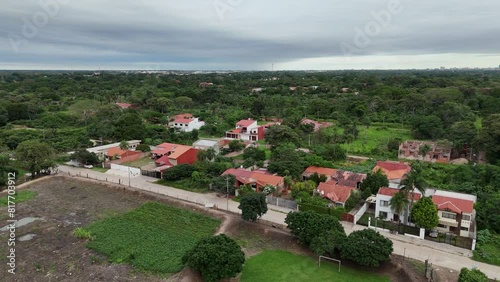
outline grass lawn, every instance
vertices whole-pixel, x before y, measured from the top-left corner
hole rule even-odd
[[[160,185],[172,187],[184,190],[200,193],[205,193],[209,192],[209,188],[208,185],[201,185],[198,183],[194,182],[189,178],[185,179],[183,179],[176,181],[168,181],[163,179],[161,180],[156,181],[155,184],[160,184]]]
[[[485,244],[479,244],[474,252],[472,259],[478,261],[499,266],[500,266],[500,235],[491,235],[494,237],[490,241]]]
[[[144,157],[146,158],[142,158],[135,161],[124,163],[122,165],[133,167],[135,167],[139,168],[143,166],[149,165],[150,164],[154,164],[154,161],[149,157]]]
[[[100,172],[105,173],[110,169],[107,168],[97,167],[93,167],[92,170]]]
[[[383,281],[390,281],[388,277],[382,276],[373,273],[352,269],[341,265],[341,272],[338,272],[338,265],[324,261],[323,260],[319,269],[317,261],[310,257],[294,254],[284,251],[266,251],[247,260],[245,263],[241,280],[243,282],[282,282],[336,281],[356,282]]]
[[[21,190],[23,191],[16,192],[14,195],[14,199],[11,198],[11,202],[15,203],[16,204],[30,200],[36,197],[37,195],[37,193],[32,191],[26,190]],[[8,204],[8,196],[5,196],[0,198],[0,206],[7,206]]]
[[[264,151],[265,151],[266,156],[266,160],[269,160],[271,157],[271,150],[269,149],[267,149],[263,146],[259,147],[259,150]]]
[[[183,266],[181,259],[184,254],[196,244],[199,240],[212,235],[220,224],[219,220],[198,214],[185,209],[180,209],[158,203],[146,203],[141,207],[128,213],[96,222],[84,228],[82,232],[88,232],[93,239],[87,243],[87,247],[107,256],[110,261],[116,263],[129,263],[138,269],[149,272],[168,275],[182,270]]]
[[[372,154],[372,150],[376,148],[382,148],[383,150],[387,150],[387,145],[389,140],[396,138],[400,138],[402,140],[407,140],[412,139],[411,133],[409,129],[394,128],[382,126],[371,126],[367,128],[366,126],[358,126],[359,134],[357,140],[350,144],[342,144],[341,146],[348,151],[350,155],[357,155],[355,154],[371,156]]]

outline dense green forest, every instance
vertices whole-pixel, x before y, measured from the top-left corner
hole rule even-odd
[[[478,211],[478,225],[500,232],[500,218],[487,216],[490,208],[499,210],[500,202],[500,119],[500,71],[471,70],[467,71],[342,71],[320,72],[241,72],[200,74],[186,73],[172,74],[119,72],[0,72],[0,145],[2,156],[0,163],[2,174],[17,168],[12,156],[19,144],[28,140],[38,140],[48,144],[59,153],[90,147],[90,138],[111,142],[138,139],[149,145],[169,142],[189,144],[201,137],[222,137],[238,120],[252,118],[260,120],[273,117],[284,119],[283,125],[271,128],[265,141],[272,145],[269,170],[296,178],[308,164],[332,167],[350,167],[344,161],[347,154],[363,155],[379,159],[395,159],[400,142],[412,138],[423,140],[437,140],[451,144],[457,157],[464,156],[464,148],[473,148],[474,155],[484,152],[490,165],[451,166],[427,165],[427,177],[435,187],[480,195],[479,207],[489,207]],[[179,133],[167,128],[168,116],[188,111],[208,123],[199,132]],[[300,123],[305,118],[331,122],[333,126],[314,132],[312,127]],[[134,104],[138,108],[123,110],[116,106],[116,101]],[[349,168],[365,172],[371,169],[369,163]],[[296,151],[299,147],[311,149],[312,155]],[[203,82],[210,82],[214,85],[199,85]]]

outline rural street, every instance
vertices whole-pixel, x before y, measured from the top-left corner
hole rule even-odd
[[[386,232],[380,232],[385,236],[393,241],[394,253],[400,255],[421,261],[428,259],[435,266],[439,266],[444,267],[458,271],[463,267],[476,267],[482,271],[492,279],[500,279],[500,267],[474,261],[469,258],[471,251],[453,246],[435,242],[413,238],[402,235],[391,234]],[[240,213],[238,207],[239,203],[219,197],[214,194],[201,194],[151,183],[159,179],[143,176],[130,178],[130,186],[140,189],[195,203],[202,205],[213,204],[221,210],[228,210],[234,213]],[[129,178],[96,171],[88,169],[63,166],[58,166],[59,174],[63,173],[70,176],[77,176],[97,180],[105,181],[129,186]],[[284,221],[287,213],[292,210],[275,206],[269,206],[270,210],[264,215],[262,219],[276,224],[285,225]],[[354,231],[364,229],[368,227],[342,222],[346,232],[348,234]]]

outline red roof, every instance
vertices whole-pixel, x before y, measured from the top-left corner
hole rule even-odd
[[[243,120],[239,121],[236,125],[242,126],[243,127],[247,127],[255,123],[256,121],[250,119],[248,120]]]
[[[460,199],[442,196],[434,195],[432,198],[433,202],[437,205],[437,209],[440,210],[450,210],[454,212],[459,214],[464,213],[473,213],[474,206],[474,202],[470,200]]]
[[[373,170],[373,172],[375,172],[380,169],[387,176],[389,180],[398,179],[402,179],[405,175],[411,171],[411,167],[407,164],[398,162],[393,162],[385,161],[387,162],[380,161],[379,160]]]
[[[241,133],[242,131],[242,129],[240,128],[236,129],[235,129],[230,132],[234,133]]]
[[[195,117],[191,114],[189,113],[185,113],[183,114],[179,114],[174,116],[174,119],[192,119]]]
[[[159,166],[168,166],[172,167],[173,166],[169,161],[169,156],[164,155],[164,156],[160,158],[155,161],[155,164]]]
[[[396,195],[400,190],[399,189],[384,187],[383,187],[379,189],[378,194],[392,197]],[[416,201],[417,201],[423,196],[419,193],[415,192],[413,195],[413,200]],[[408,199],[412,200],[411,199],[411,193],[408,193]]]
[[[304,172],[304,174],[312,174],[316,173],[319,175],[331,176],[336,174],[337,173],[337,169],[325,168],[324,167],[310,166]]]
[[[127,109],[133,106],[132,104],[126,103],[116,103],[116,105],[123,109]]]
[[[264,173],[261,171],[257,172],[244,170],[245,169],[233,169],[233,168],[225,171],[222,176],[229,174],[234,175],[238,181],[244,184],[249,184],[256,183],[261,186],[271,185],[276,187],[284,183],[284,178],[279,176],[271,175],[273,174]]]
[[[178,118],[173,122],[178,123],[188,124],[191,123],[193,120],[192,119]]]
[[[128,150],[123,150],[118,147],[114,147],[109,149],[108,150],[106,154],[107,156],[112,157],[116,155],[120,156],[126,152]]]
[[[320,183],[317,189],[322,196],[327,198],[334,202],[343,203],[345,203],[350,196],[352,191],[356,190],[355,188],[343,186],[333,185],[324,183]]]

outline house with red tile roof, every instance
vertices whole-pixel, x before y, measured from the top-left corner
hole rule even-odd
[[[334,206],[344,207],[352,192],[356,190],[356,188],[339,185],[324,183],[320,183],[318,187],[317,186],[317,191],[319,195],[330,200]]]
[[[301,120],[301,124],[306,125],[306,124],[310,124],[314,126],[313,127],[314,132],[316,132],[323,128],[329,127],[333,125],[332,123],[328,122],[320,122],[310,119],[306,119],[308,118]]]
[[[398,214],[393,211],[390,205],[390,202],[393,196],[397,194],[400,190],[396,188],[383,187],[379,189],[379,190],[376,196],[375,216],[388,220],[398,222],[400,221],[406,224],[408,221],[409,213],[409,209],[402,214]],[[413,202],[418,201],[423,195],[417,190],[413,194]],[[411,202],[412,193],[408,193],[408,198]]]
[[[325,182],[330,184],[350,187],[355,188],[359,188],[362,181],[368,176],[365,174],[357,173],[349,171],[327,168],[321,167],[311,166],[306,169],[302,175],[303,180],[309,180],[316,172],[319,176],[323,175],[327,177]]]
[[[194,148],[190,146],[168,143],[164,143],[157,146],[151,153],[153,158],[157,166],[164,166],[168,165],[173,166],[183,164],[193,164],[197,159],[197,154],[199,150]]]
[[[405,176],[405,175],[411,171],[411,166],[403,162],[385,161],[378,161],[376,165],[372,170],[374,173],[380,170],[386,175],[389,181],[389,186],[393,188],[398,188],[401,181]]]
[[[468,237],[474,234],[474,226],[475,216],[474,205],[477,200],[476,196],[452,192],[448,191],[434,190],[434,193],[429,192],[429,188],[426,193],[432,195],[432,200],[438,209],[439,223],[437,227],[438,231],[445,232],[450,232],[463,237]]]
[[[254,142],[259,141],[264,139],[265,130],[264,126],[258,126],[257,121],[250,119],[246,120],[242,120],[237,123],[235,129],[231,131],[226,132],[226,139],[231,140],[238,140]]]
[[[169,126],[170,128],[174,128],[182,132],[190,132],[194,130],[199,130],[202,126],[206,125],[204,121],[200,121],[199,118],[195,118],[192,114],[187,113],[185,114],[180,114],[175,116],[174,119],[169,122]]]
[[[243,169],[236,169],[232,168],[225,171],[221,176],[230,175],[228,174],[236,176],[236,181],[234,185],[236,187],[243,185],[247,185],[259,192],[261,191],[261,189],[268,185],[274,186],[277,192],[281,192],[284,188],[284,178],[276,175],[271,174],[266,171],[251,171]]]

